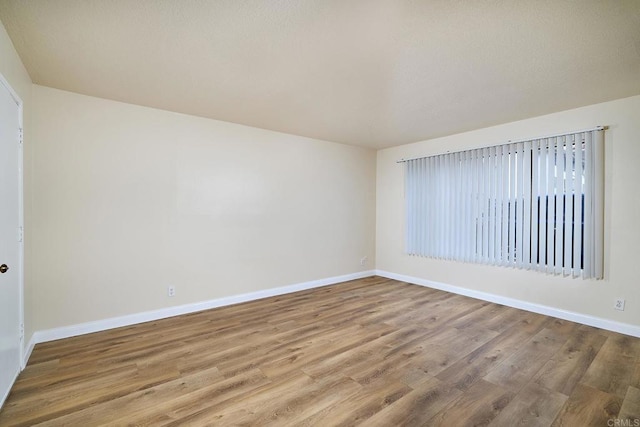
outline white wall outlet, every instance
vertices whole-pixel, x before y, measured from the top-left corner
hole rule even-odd
[[[175,296],[175,286],[169,286],[167,289],[167,294],[170,298],[171,297]]]
[[[614,307],[615,309],[620,311],[624,311],[625,305],[625,299],[619,298],[617,298],[614,303]]]
[[[360,263],[361,266],[366,266],[367,264],[368,258],[369,257],[365,256],[361,258]]]

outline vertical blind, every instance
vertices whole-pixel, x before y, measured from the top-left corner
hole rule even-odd
[[[538,270],[553,274],[587,278],[603,278],[604,129],[598,129],[410,160],[405,160],[406,252],[411,255]]]

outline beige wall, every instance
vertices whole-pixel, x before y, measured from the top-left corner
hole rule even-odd
[[[461,287],[635,325],[640,325],[640,282],[636,247],[640,241],[640,199],[638,187],[640,180],[640,96],[628,98],[456,135],[378,151],[377,157],[377,226],[376,235],[377,269]],[[502,143],[507,141],[588,128],[597,125],[609,125],[605,135],[606,152],[605,265],[605,281],[591,281],[558,277],[514,269],[434,260],[418,257],[409,257],[403,253],[403,165],[395,163],[398,159],[415,157]],[[613,304],[615,297],[626,298],[627,307],[624,312],[614,311]]]
[[[31,263],[32,236],[28,231],[31,224],[30,220],[32,211],[31,188],[32,156],[31,111],[31,98],[32,82],[11,41],[5,30],[4,26],[0,23],[0,73],[11,86],[21,99],[23,103],[23,130],[24,136],[23,171],[25,200],[24,201],[24,217],[26,230],[24,251],[25,255],[25,286],[24,290],[25,306],[30,304],[34,291],[30,283]],[[34,331],[31,310],[25,310],[24,316],[26,343]]]
[[[35,201],[33,221],[34,246],[33,277],[37,290],[31,308],[36,330],[52,328],[347,274],[372,268],[374,261],[375,207],[375,151],[89,97],[35,85],[32,92],[35,148],[33,197]],[[170,299],[166,294],[168,285],[175,285],[177,295]],[[369,266],[360,266],[362,256],[369,256]]]

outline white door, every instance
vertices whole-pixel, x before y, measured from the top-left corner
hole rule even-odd
[[[0,406],[3,403],[20,369],[21,326],[21,237],[19,232],[20,220],[20,188],[21,182],[19,165],[21,161],[20,134],[20,106],[0,79]]]

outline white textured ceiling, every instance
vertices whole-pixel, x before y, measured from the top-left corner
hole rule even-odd
[[[417,141],[633,95],[640,94],[640,0],[423,0],[55,0],[0,0],[0,17],[34,82],[38,84],[100,97],[337,142],[380,148]]]

